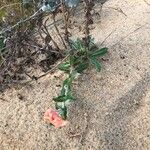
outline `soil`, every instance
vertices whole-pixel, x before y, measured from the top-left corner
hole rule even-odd
[[[109,0],[104,5],[102,13],[101,21],[96,24],[92,32],[98,45],[106,46],[109,47],[109,54],[102,59],[103,65],[102,72],[98,73],[92,68],[88,71],[75,82],[74,89],[77,99],[69,108],[69,125],[61,129],[56,129],[43,121],[43,113],[50,107],[55,107],[51,98],[59,93],[61,83],[65,76],[62,72],[57,71],[52,75],[50,74],[31,84],[18,89],[9,89],[0,95],[0,150],[84,150],[150,150],[150,58],[150,26],[149,22],[150,18],[150,0],[126,0],[122,1],[118,0]]]

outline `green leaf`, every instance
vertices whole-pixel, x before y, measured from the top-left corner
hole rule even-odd
[[[69,106],[74,100],[75,102],[75,97],[73,100],[69,99],[70,100],[65,101],[65,106]]]
[[[66,106],[62,109],[60,109],[60,113],[61,117],[65,120],[67,119],[67,113],[68,115],[67,111],[67,107]]]
[[[62,118],[63,119],[65,120],[67,117],[68,112],[67,111],[67,106],[66,108],[65,103],[60,103],[62,104],[58,103],[60,104],[56,103],[55,106],[56,109],[58,110],[59,114]]]
[[[77,59],[74,55],[70,55],[70,64],[72,67],[75,63]]]
[[[58,111],[60,115],[62,118],[62,119],[66,120],[67,118],[67,113],[68,115],[67,111],[67,107],[65,105],[64,108],[59,108]]]
[[[82,73],[84,70],[88,68],[88,63],[80,63],[75,69],[78,73]]]
[[[70,77],[71,81],[75,80],[79,75],[79,73],[75,70],[74,69],[70,75]]]
[[[83,51],[84,49],[84,44],[82,40],[78,38],[77,39],[76,41],[70,40],[69,41],[70,45],[73,50],[79,51]]]
[[[90,57],[90,61],[92,65],[94,65],[97,71],[100,72],[101,68],[101,65],[95,57],[91,58]]]
[[[68,95],[59,96],[55,98],[52,99],[56,102],[64,102],[68,100],[74,100],[75,98],[70,94]]]
[[[70,68],[70,63],[68,61],[58,66],[58,70],[59,69],[62,71],[69,72]]]
[[[101,49],[96,51],[91,54],[90,57],[98,57],[102,56],[108,52],[108,48],[103,48]]]
[[[94,38],[93,38],[90,36],[89,48],[90,50],[96,47],[95,43],[94,42]]]
[[[72,50],[78,50],[78,46],[77,43],[70,39],[69,38],[69,43],[71,47]]]
[[[66,100],[66,96],[59,96],[52,99],[56,102],[64,102]]]
[[[84,48],[84,46],[83,41],[78,38],[77,37],[77,42],[76,40],[78,50],[80,50]]]
[[[61,95],[66,95],[71,92],[71,83],[72,83],[70,79],[71,78],[66,78],[68,79],[64,80],[63,85],[61,92]],[[66,92],[66,90],[67,90],[67,91]]]

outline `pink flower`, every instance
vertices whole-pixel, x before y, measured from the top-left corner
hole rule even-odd
[[[47,110],[44,115],[44,120],[47,121],[52,124],[57,128],[65,126],[68,122],[68,121],[63,120],[59,115],[57,111],[50,108],[50,109]]]

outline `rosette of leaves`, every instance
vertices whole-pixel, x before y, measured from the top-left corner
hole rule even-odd
[[[66,119],[68,114],[67,113],[67,107],[71,102],[75,100],[75,98],[73,95],[72,88],[72,84],[79,74],[83,73],[84,70],[89,69],[87,68],[91,65],[95,67],[98,72],[101,70],[101,64],[99,60],[98,62],[98,58],[106,54],[108,50],[109,49],[105,47],[99,49],[94,43],[92,38],[90,38],[89,47],[89,48],[86,47],[84,42],[85,41],[78,38],[76,41],[70,40],[70,44],[71,50],[69,53],[69,58],[65,62],[58,66],[61,71],[63,71],[68,74],[68,78],[63,82],[63,84],[60,95],[57,97],[56,97],[53,99],[56,103],[56,108],[63,119]]]

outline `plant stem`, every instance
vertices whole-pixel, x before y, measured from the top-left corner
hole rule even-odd
[[[49,32],[47,28],[46,23],[48,20],[48,18],[45,22],[45,24],[43,24],[45,30],[47,35],[51,38],[51,40],[55,46],[58,51],[60,51],[60,49],[58,45],[52,37]]]
[[[91,12],[94,6],[94,2],[91,0],[84,0],[85,6],[85,31],[84,32],[85,36],[84,40],[85,44],[85,47],[87,47],[89,51],[90,34],[90,27],[89,29],[90,24],[93,24],[93,20],[92,17]]]
[[[56,24],[55,14],[53,14],[53,18],[54,24],[55,29],[60,38],[62,42],[64,47],[67,49],[67,47],[63,38],[61,35],[59,30]]]
[[[64,0],[61,0],[61,5],[63,16],[64,23],[65,27],[65,40],[69,46],[69,35],[68,26],[69,16],[69,12],[65,5],[65,4]]]

